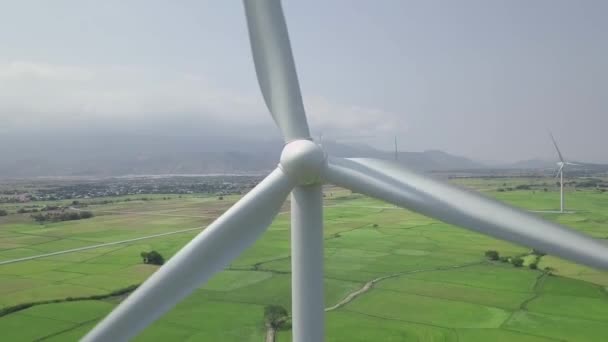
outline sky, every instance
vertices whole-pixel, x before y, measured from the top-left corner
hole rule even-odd
[[[608,134],[608,26],[606,1],[522,0],[405,1],[323,0],[300,1],[290,0],[283,3],[309,123],[314,135],[349,143],[363,143],[390,150],[395,135],[402,151],[440,150],[486,162],[557,158],[547,132],[552,130],[567,160],[608,163]],[[0,135],[34,142],[41,136],[64,137],[78,131],[81,136],[110,136],[118,134],[242,136],[256,138],[275,138],[279,136],[264,105],[255,77],[241,1],[70,0],[41,1],[0,1]]]

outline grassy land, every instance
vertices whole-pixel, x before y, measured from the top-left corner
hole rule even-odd
[[[572,264],[551,256],[542,256],[538,270],[515,268],[509,264],[488,262],[484,257],[485,250],[496,250],[503,256],[527,255],[530,250],[445,224],[365,197],[334,189],[327,189],[325,205],[325,273],[326,305],[332,306],[370,280],[392,274],[402,274],[376,283],[373,288],[326,316],[328,341],[400,341],[412,339],[435,341],[541,341],[560,340],[601,341],[608,332],[608,274]],[[286,207],[263,237],[230,266],[172,310],[138,337],[140,341],[190,340],[259,341],[264,339],[263,310],[265,305],[276,304],[290,308],[289,212]],[[171,200],[133,201],[88,206],[97,215],[91,219],[38,225],[27,216],[14,214],[0,218],[0,261],[189,228],[204,227],[238,198],[226,197],[221,201],[214,197],[174,196]],[[157,267],[142,264],[139,252],[155,249],[168,258],[195,235],[197,231],[0,266],[0,308],[30,302],[105,294],[144,281]],[[101,300],[85,300],[39,305],[0,317],[0,328],[4,339],[12,341],[74,341],[84,334],[119,302],[120,296]],[[570,191],[566,204],[575,214],[540,214],[549,219],[563,223],[600,238],[608,238],[608,195],[592,191]],[[558,207],[558,195],[551,186],[547,191],[495,191],[506,183],[513,187],[526,181],[473,179],[456,181],[518,206],[533,210],[549,210]],[[278,341],[290,341],[290,331],[280,331]],[[543,272],[544,267],[552,267],[553,276]]]

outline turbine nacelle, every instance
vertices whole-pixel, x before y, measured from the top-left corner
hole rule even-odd
[[[327,166],[327,155],[321,146],[310,140],[301,139],[292,141],[286,144],[281,154],[279,168],[284,172],[298,185],[308,185],[320,183],[322,181],[321,176]]]

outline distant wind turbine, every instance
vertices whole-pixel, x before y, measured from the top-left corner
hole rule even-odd
[[[328,158],[323,148],[311,140],[280,0],[244,0],[245,9],[254,62],[260,87],[267,106],[286,142],[277,168],[233,206],[192,240],[151,276],[84,337],[82,341],[124,341],[133,337],[222,270],[254,243],[273,221],[289,193],[291,193],[291,211],[292,341],[324,341],[323,220],[322,184],[329,183],[397,205],[445,222],[526,246],[593,267],[608,269],[608,246],[598,240],[526,212],[404,168],[392,160]]]
[[[398,149],[397,140],[397,136],[395,136],[394,139],[394,160],[397,161],[398,161]]]
[[[560,177],[560,212],[563,213],[564,211],[564,181],[563,183],[565,165],[581,165],[579,164],[573,163],[565,161],[561,152],[552,133],[550,131],[549,134],[557,153],[560,161],[556,163],[558,167],[555,177]]]

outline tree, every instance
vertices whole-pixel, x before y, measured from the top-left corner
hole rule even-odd
[[[140,255],[142,258],[143,263],[146,264],[149,262],[147,260],[148,252],[144,251],[143,250],[140,254]]]
[[[500,257],[498,252],[494,250],[488,250],[485,252],[485,256],[490,260],[494,261],[499,260],[499,256]]]
[[[46,221],[47,217],[46,215],[40,214],[31,215],[33,216],[31,217],[37,222],[42,222]]]
[[[146,252],[141,252],[140,255],[142,258],[144,263],[146,264],[159,265],[163,265],[165,261],[163,256],[159,253],[158,252],[153,250],[154,251]]]
[[[532,254],[539,256],[543,256],[547,254],[546,253],[542,251],[535,249],[533,249],[532,252]]]
[[[529,266],[530,269],[535,270],[539,267],[538,266],[536,262],[532,262],[534,263],[530,263]]]
[[[512,263],[514,267],[522,267],[524,262],[524,260],[520,257],[515,257],[511,259],[511,263]]]
[[[2,209],[0,209],[0,216],[7,216],[8,214],[6,210]]]
[[[92,218],[94,216],[92,212],[88,211],[81,211],[80,213],[80,217],[81,219],[85,219]]]
[[[77,212],[68,212],[63,214],[62,221],[65,220],[79,220],[80,218],[80,214]]]
[[[283,307],[279,305],[269,305],[264,308],[264,318],[266,325],[267,325],[275,329],[279,329],[285,324],[287,320],[288,314],[287,310]]]

